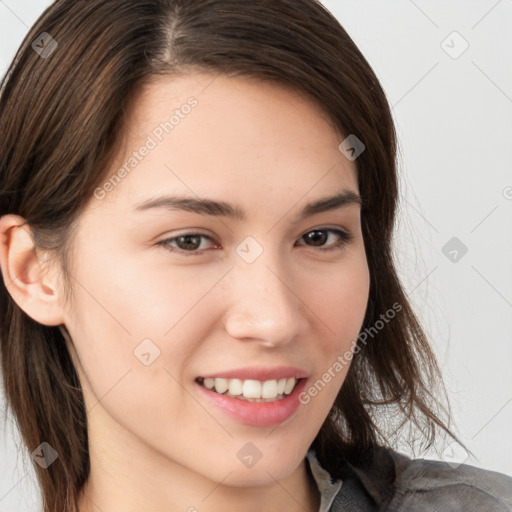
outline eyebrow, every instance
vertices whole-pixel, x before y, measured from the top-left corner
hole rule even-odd
[[[146,211],[152,209],[162,209],[170,211],[185,211],[195,213],[200,215],[217,216],[225,217],[240,221],[245,220],[247,216],[244,210],[237,205],[226,202],[208,198],[193,198],[184,196],[168,195],[151,198],[135,204],[135,211]],[[299,222],[307,217],[320,213],[333,210],[350,205],[357,204],[362,205],[362,199],[360,195],[353,191],[344,189],[335,195],[321,198],[307,204],[300,213],[295,223]]]

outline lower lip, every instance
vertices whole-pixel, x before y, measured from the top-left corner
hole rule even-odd
[[[231,417],[244,424],[255,426],[274,426],[280,424],[289,418],[298,410],[300,403],[298,398],[306,383],[306,379],[300,379],[291,394],[280,400],[273,402],[251,402],[222,395],[210,390],[199,384],[197,386],[207,399],[226,414]]]

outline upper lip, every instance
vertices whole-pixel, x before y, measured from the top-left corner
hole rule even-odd
[[[247,367],[201,375],[202,378],[219,378],[247,380],[249,379],[262,381],[273,380],[278,380],[284,378],[294,378],[296,379],[305,378],[309,375],[307,371],[296,367],[286,366],[281,366],[272,368],[264,367]]]

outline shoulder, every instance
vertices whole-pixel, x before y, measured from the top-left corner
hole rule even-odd
[[[331,508],[332,512],[346,510],[347,504],[357,503],[358,509],[368,511],[384,510],[398,512],[415,510],[419,512],[454,511],[512,512],[512,478],[506,475],[465,464],[454,466],[445,462],[425,459],[412,459],[388,449],[379,448],[371,465],[361,468],[351,466],[351,475],[343,483]]]
[[[468,510],[492,512],[512,512],[512,478],[503,474],[479,468],[465,464],[454,466],[442,461],[419,459],[412,460],[406,457],[392,453],[396,469],[395,492],[390,505],[391,510],[395,510],[393,504],[399,505],[404,510],[433,510]]]

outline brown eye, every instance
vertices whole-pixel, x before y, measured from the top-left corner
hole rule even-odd
[[[301,238],[311,243],[310,247],[319,247],[320,250],[324,251],[328,251],[340,248],[352,240],[352,235],[345,231],[337,229],[327,228],[319,228],[310,231],[303,235]],[[323,247],[329,239],[329,234],[334,234],[338,237],[338,241],[327,245],[327,247]]]
[[[200,250],[202,238],[211,241],[214,239],[206,235],[198,233],[186,233],[175,237],[160,241],[157,245],[161,245],[166,249],[172,252],[176,252],[181,253],[187,256],[192,255],[200,255],[202,250],[206,250],[203,246]]]

